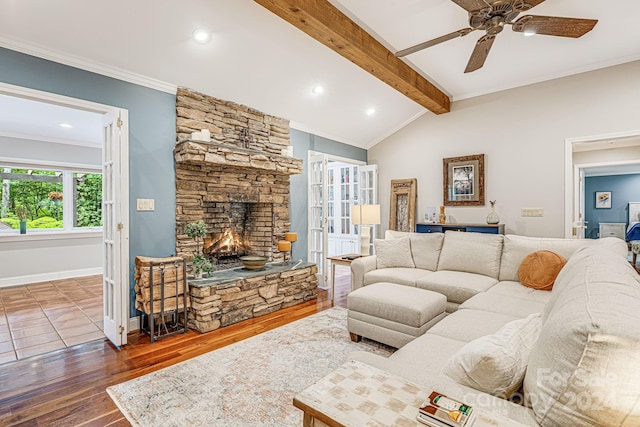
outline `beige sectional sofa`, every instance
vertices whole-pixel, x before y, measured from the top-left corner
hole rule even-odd
[[[396,374],[464,401],[483,410],[495,411],[525,425],[562,426],[639,426],[640,420],[640,277],[626,260],[627,248],[623,241],[613,238],[594,240],[553,239],[452,232],[429,234],[387,232],[386,239],[410,240],[410,254],[414,267],[379,266],[375,255],[352,262],[352,290],[375,283],[386,282],[420,288],[444,294],[450,314],[387,358],[363,352],[353,353],[352,358]],[[550,250],[568,259],[550,292],[524,287],[518,280],[518,269],[526,255],[539,250]],[[358,325],[358,334],[367,337],[366,325]],[[521,396],[521,404],[512,403],[507,397]],[[380,327],[372,323],[372,330],[377,331]],[[394,329],[385,332],[393,337]]]

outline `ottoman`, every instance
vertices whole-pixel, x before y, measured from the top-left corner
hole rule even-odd
[[[386,282],[379,282],[359,288],[349,294],[347,298],[348,315],[347,320],[347,327],[353,342],[365,337],[394,347],[399,348],[426,332],[433,325],[445,317],[446,299],[444,295],[428,290]]]

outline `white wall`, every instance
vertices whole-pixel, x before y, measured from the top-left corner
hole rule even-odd
[[[0,234],[0,287],[102,273],[102,240],[101,233],[89,233],[90,237],[86,234],[69,236],[39,235],[35,232],[24,235],[14,234],[10,236]],[[32,159],[36,161],[78,164],[101,167],[101,149],[0,136],[0,158],[5,159]]]
[[[446,207],[446,214],[457,223],[484,223],[489,210],[488,200],[497,200],[496,209],[506,227],[506,232],[520,235],[564,237],[564,139],[640,129],[640,61],[452,103],[452,112],[438,116],[428,113],[369,150],[369,162],[379,165],[380,198],[383,212],[383,230],[388,226],[390,179],[414,178],[418,180],[418,218],[423,218],[426,206],[440,206],[443,202],[442,158],[485,153],[485,207]],[[544,218],[522,218],[521,208],[544,208]]]
[[[32,235],[24,235],[28,238],[19,241],[0,241],[0,287],[89,275],[102,273],[102,237],[99,233],[97,236],[59,239],[34,240]]]

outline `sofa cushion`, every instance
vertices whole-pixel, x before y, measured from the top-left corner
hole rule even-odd
[[[542,291],[527,287],[516,281],[501,281],[486,291],[489,294],[497,294],[511,296],[524,299],[528,301],[534,301],[546,304],[550,298],[551,293],[547,291]]]
[[[439,335],[460,341],[468,342],[481,336],[493,334],[508,322],[519,319],[520,318],[503,314],[471,309],[459,310],[449,315],[432,327],[427,333]]]
[[[604,425],[609,426],[640,426],[640,370],[638,366],[638,355],[640,351],[640,296],[640,277],[630,266],[625,257],[607,247],[591,247],[576,251],[557,280],[543,316],[543,327],[539,338],[532,350],[524,382],[525,399],[532,408],[539,423],[543,426],[569,425],[574,426]]]
[[[424,276],[415,282],[417,287],[444,294],[449,302],[461,303],[480,292],[485,291],[498,282],[495,278],[467,272],[440,270]]]
[[[542,290],[551,290],[558,274],[566,263],[566,259],[560,255],[554,252],[546,250],[540,250],[527,255],[522,262],[518,270],[518,277],[520,282],[524,285],[531,288]]]
[[[404,267],[411,268],[415,267],[411,254],[410,241],[408,238],[401,238],[399,239],[392,239],[388,240],[384,239],[375,239],[374,244],[376,255],[377,269],[381,268]]]
[[[459,383],[498,397],[509,398],[521,386],[525,373],[529,356],[533,345],[538,338],[541,326],[541,313],[534,313],[525,318],[512,321],[502,327],[494,334],[481,337],[471,341],[455,353],[447,362],[442,371]]]
[[[518,281],[518,270],[524,258],[531,253],[540,250],[547,250],[552,251],[568,259],[577,249],[588,246],[611,245],[618,248],[617,251],[622,250],[627,251],[619,245],[621,243],[626,247],[625,243],[619,239],[615,238],[593,239],[580,239],[546,238],[529,237],[514,235],[504,235],[504,244],[501,259],[499,280],[504,281]]]
[[[479,274],[497,279],[500,271],[500,262],[502,250],[503,235],[497,235],[478,233],[470,233],[451,231],[446,231],[437,269],[473,273]]]
[[[416,287],[416,281],[434,273],[428,271],[414,268],[383,268],[381,269],[377,269],[366,273],[364,277],[364,284],[367,285],[380,282],[388,282]]]
[[[404,232],[391,230],[387,230],[385,233],[385,239],[409,238],[411,243],[411,251],[415,267],[428,270],[436,271],[444,237],[444,233],[426,233]]]
[[[469,299],[459,306],[459,310],[469,309],[482,310],[491,312],[500,313],[516,317],[524,317],[536,313],[542,312],[545,306],[546,301],[539,301],[506,294],[482,292]]]

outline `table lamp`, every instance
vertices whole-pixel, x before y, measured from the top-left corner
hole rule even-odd
[[[360,225],[360,253],[364,256],[370,255],[371,225],[376,225],[380,224],[380,207],[379,203],[374,205],[352,205],[351,215],[352,221],[354,225]]]

